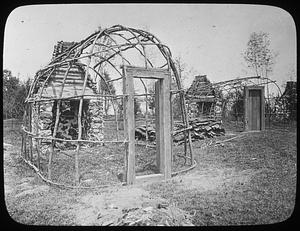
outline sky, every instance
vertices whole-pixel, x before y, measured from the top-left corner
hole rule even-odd
[[[14,75],[24,80],[35,75],[38,70],[49,63],[53,52],[53,48],[57,41],[80,41],[86,38],[100,26],[104,28],[119,24],[129,27],[140,28],[146,28],[171,49],[173,57],[180,57],[186,65],[186,69],[193,70],[183,85],[187,88],[197,74],[206,75],[213,82],[217,82],[232,79],[239,77],[253,76],[253,72],[245,65],[242,55],[246,48],[251,32],[267,32],[271,43],[270,48],[279,54],[276,59],[273,73],[269,76],[281,86],[288,80],[295,80],[296,66],[296,28],[292,16],[286,11],[277,7],[264,5],[214,4],[98,4],[68,5],[60,4],[58,5],[32,5],[19,7],[12,11],[7,20],[5,28],[4,40],[3,67],[12,71]]]

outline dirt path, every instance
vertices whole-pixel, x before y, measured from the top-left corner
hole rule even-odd
[[[123,212],[138,209],[157,208],[158,204],[162,204],[166,201],[162,199],[157,197],[150,196],[148,192],[141,188],[137,187],[126,187],[119,189],[112,189],[107,192],[100,195],[89,194],[84,196],[80,199],[80,203],[74,207],[77,223],[83,225],[107,225],[112,223],[116,224],[118,222],[118,218],[120,218],[124,215]]]
[[[156,196],[150,195],[149,191],[145,190],[146,185],[137,185],[132,186],[116,189],[118,188],[112,189],[100,195],[94,195],[92,194],[83,196],[78,205],[74,207],[76,214],[77,223],[84,225],[106,225],[112,223],[116,224],[117,220],[124,215],[121,211],[128,210],[132,210],[138,208],[147,208],[151,207],[156,208],[160,204],[170,204],[167,200]],[[251,170],[237,171],[232,168],[226,169],[212,169],[204,171],[196,170],[181,176],[174,177],[172,181],[177,183],[177,187],[185,190],[192,189],[196,189],[199,191],[219,190],[224,188],[224,185],[229,186],[237,184],[247,184],[258,171]]]

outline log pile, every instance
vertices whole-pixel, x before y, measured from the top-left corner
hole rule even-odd
[[[152,126],[148,126],[147,131],[146,129],[146,125],[142,125],[137,127],[136,126],[135,133],[135,137],[136,139],[145,141],[146,139],[146,133],[148,136],[148,140],[150,141],[154,141],[155,139],[155,128]]]
[[[216,136],[225,135],[225,130],[222,125],[222,120],[206,119],[205,120],[198,118],[197,118],[189,120],[189,125],[191,125],[187,128],[181,123],[175,124],[173,135],[173,140],[175,143],[179,143],[179,144],[184,142],[184,132],[188,130],[192,131],[191,132],[191,135],[192,141],[205,139],[206,138],[211,138]],[[147,126],[143,125],[135,128],[135,138],[139,140],[146,140],[146,127]],[[149,141],[154,141],[155,139],[155,128],[152,126],[148,126],[147,132]]]
[[[191,135],[192,141],[205,139],[206,138],[211,138],[216,136],[225,135],[225,130],[222,126],[222,121],[220,120],[206,119],[204,120],[199,118],[195,118],[190,120],[189,123],[190,126],[186,129],[183,124],[176,124],[175,127],[174,138],[174,142],[176,142],[180,143],[184,142],[184,133],[179,131],[187,130],[191,130]]]

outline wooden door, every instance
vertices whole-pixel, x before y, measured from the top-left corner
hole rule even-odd
[[[261,90],[253,89],[251,90],[249,90],[249,108],[250,112],[249,115],[249,129],[252,130],[261,130]]]
[[[250,86],[252,87],[245,87],[244,95],[245,99],[244,107],[245,111],[245,118],[244,122],[245,126],[245,130],[247,131],[264,130],[264,121],[265,117],[264,108],[264,87]]]

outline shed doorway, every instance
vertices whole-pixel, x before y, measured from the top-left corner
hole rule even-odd
[[[245,87],[244,92],[245,99],[244,103],[245,115],[245,131],[251,131],[264,130],[265,128],[265,109],[264,100],[265,102],[264,95],[264,87],[252,86],[248,86],[250,87]]]

